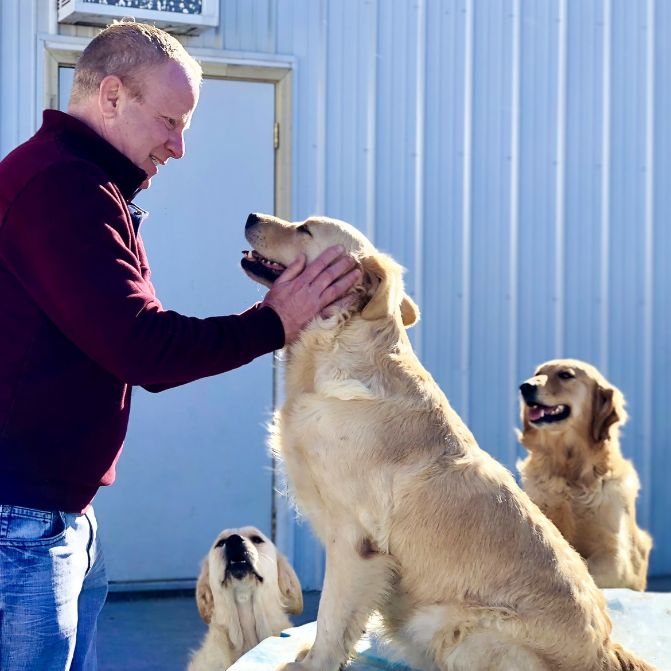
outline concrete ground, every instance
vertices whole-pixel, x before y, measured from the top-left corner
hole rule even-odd
[[[186,671],[191,651],[198,647],[206,631],[206,626],[200,618],[192,591],[183,590],[178,592],[156,593],[141,593],[135,592],[130,594],[110,593],[98,622],[98,649],[99,671]],[[292,616],[292,622],[297,626],[316,619],[319,592],[306,592],[304,596],[304,610],[301,616]]]
[[[206,628],[198,613],[193,592],[185,590],[177,593],[137,593],[127,594],[111,593],[99,619],[98,647],[99,671],[185,671],[192,650],[198,647]],[[319,592],[304,593],[304,611],[301,616],[292,618],[295,626],[316,620]],[[655,592],[671,591],[671,577],[650,579],[647,590]]]

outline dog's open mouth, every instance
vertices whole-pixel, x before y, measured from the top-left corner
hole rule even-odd
[[[539,404],[528,404],[528,417],[529,421],[535,424],[549,423],[561,421],[569,417],[570,413],[570,407],[562,404],[553,406],[547,406]]]
[[[242,268],[247,272],[272,283],[282,274],[286,267],[278,262],[266,258],[261,255],[255,250],[242,250],[243,257],[241,263]]]
[[[225,573],[224,582],[231,577],[237,580],[240,580],[251,574],[255,576],[260,582],[263,582],[263,577],[259,575],[251,563],[244,559],[242,560],[228,561]]]

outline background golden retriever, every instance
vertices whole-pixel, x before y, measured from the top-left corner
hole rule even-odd
[[[533,376],[520,385],[522,431],[518,436],[530,455],[518,464],[524,488],[531,498],[554,523],[569,542],[587,560],[588,568],[599,587],[627,587],[642,591],[646,588],[648,560],[652,542],[651,537],[636,525],[636,498],[640,487],[638,477],[632,463],[622,457],[619,442],[619,430],[627,417],[622,393],[605,379],[596,368],[584,362],[571,359],[558,359],[541,364]]]
[[[196,600],[201,617],[209,627],[201,648],[193,655],[188,671],[222,671],[229,668],[238,658],[266,637],[276,635],[292,625],[286,613],[300,614],[303,606],[301,586],[293,568],[267,537],[254,527],[224,530],[217,537],[203,563],[196,589]]]
[[[241,265],[251,277],[268,285],[301,253],[311,261],[330,245],[341,243],[360,265],[364,277],[349,297],[348,304],[312,321],[286,350],[286,399],[275,420],[271,444],[284,460],[295,498],[321,539],[326,551],[326,574],[319,608],[316,642],[305,658],[284,668],[293,671],[336,671],[343,664],[375,608],[379,611],[384,630],[416,668],[428,671],[567,671],[645,670],[651,667],[612,642],[605,601],[578,554],[516,484],[511,474],[480,448],[413,351],[405,329],[418,318],[416,306],[404,292],[401,267],[379,251],[352,225],[320,217],[293,224],[267,215],[249,215],[245,235],[254,250],[245,254]]]

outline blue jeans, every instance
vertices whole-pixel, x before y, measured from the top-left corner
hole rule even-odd
[[[97,524],[92,507],[83,515],[31,509],[17,506],[0,505],[0,671],[94,671],[97,667],[96,637],[98,616],[107,596],[107,576],[97,536]]]

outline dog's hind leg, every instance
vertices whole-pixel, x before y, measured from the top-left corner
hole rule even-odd
[[[588,569],[596,584],[601,588],[633,587],[630,583],[630,576],[631,572],[625,557],[616,549],[609,549],[594,553],[587,558]]]
[[[324,585],[318,611],[316,640],[311,650],[301,662],[294,662],[284,667],[284,671],[338,671],[346,661],[354,645],[364,632],[370,614],[385,599],[394,576],[394,563],[390,556],[372,550],[370,543],[365,542],[356,547],[342,538],[332,538],[326,548],[326,567]]]
[[[496,636],[484,632],[468,636],[463,643],[450,653],[445,661],[447,671],[551,671],[550,667],[536,654],[524,646],[499,640]]]

